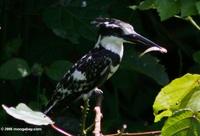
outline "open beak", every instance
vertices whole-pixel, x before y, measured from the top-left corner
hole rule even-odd
[[[164,48],[155,43],[139,34],[135,33],[133,34],[126,35],[125,34],[124,39],[129,42],[142,44],[150,46],[150,48],[149,48],[139,55],[142,56],[147,53],[153,51],[158,51],[162,53],[167,53],[167,50]]]

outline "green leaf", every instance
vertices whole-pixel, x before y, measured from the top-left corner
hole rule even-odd
[[[138,9],[142,10],[146,10],[156,8],[155,5],[155,0],[145,0],[139,3],[141,4],[138,5],[133,5],[128,7],[132,9],[134,10]]]
[[[188,109],[184,109],[176,112],[170,117],[168,119],[165,123],[162,129],[162,133],[161,131],[162,136],[199,136],[200,134],[200,120],[199,115],[197,116],[195,115],[200,113],[195,113],[192,111]]]
[[[164,117],[167,116],[171,116],[171,114],[165,114],[170,112],[172,113],[177,110],[181,108],[189,108],[194,111],[200,111],[200,105],[197,103],[200,103],[200,94],[199,96],[200,86],[199,82],[200,80],[200,75],[196,74],[187,74],[182,77],[178,78],[174,80],[162,89],[157,96],[153,105],[154,112],[155,118],[155,122],[159,121],[160,120]]]
[[[67,71],[72,65],[73,64],[69,62],[64,60],[59,60],[54,62],[47,68],[46,73],[48,77],[54,80],[58,80],[56,81],[60,80]]]
[[[37,76],[41,76],[43,72],[43,68],[41,64],[36,63],[34,64],[33,65],[31,69],[33,75]]]
[[[131,69],[143,74],[155,80],[158,84],[163,85],[167,84],[169,80],[168,77],[167,72],[166,74],[165,69],[161,64],[157,63],[160,62],[156,58],[149,55],[145,55],[141,57],[139,57],[139,54],[133,50],[127,49],[129,50],[125,50],[124,57],[121,67],[127,69]]]
[[[194,53],[193,56],[194,61],[198,63],[199,65],[200,63],[200,51],[198,51]]]
[[[137,8],[141,10],[146,10],[155,8],[155,1],[157,0],[147,0],[140,2],[140,3]]]
[[[186,96],[186,99],[188,99],[189,96],[189,100],[184,100],[183,101],[181,107],[186,108],[184,107],[189,108],[193,110],[191,111],[198,112],[200,111],[200,87],[195,87],[197,88],[194,88],[190,96],[190,93],[187,98]],[[198,80],[197,82],[199,82]]]
[[[181,2],[181,17],[184,17],[193,15],[197,14],[197,10],[195,6],[195,4],[196,0],[183,0],[179,1]]]
[[[163,21],[175,15],[180,12],[180,2],[177,0],[156,0],[156,4],[157,10],[161,19],[161,21]]]
[[[0,78],[3,79],[11,80],[18,79],[28,76],[30,73],[30,69],[26,61],[22,59],[18,58],[15,58],[11,59],[6,62],[0,66]]]
[[[16,38],[14,39],[13,39],[10,41],[3,47],[2,56],[3,59],[7,59],[11,57],[13,56],[11,55],[17,54],[19,50],[20,46],[21,48],[22,42],[21,38]]]
[[[200,14],[200,1],[199,1],[197,2],[196,3],[196,7],[198,11],[198,14]]]
[[[79,39],[80,37],[84,37],[84,38],[92,41],[96,38],[96,34],[90,23],[90,22],[99,15],[97,14],[101,14],[102,10],[101,7],[95,7],[89,6],[82,8],[78,6],[81,6],[76,4],[74,5],[69,5],[66,7],[61,7],[63,6],[57,7],[51,7],[44,11],[43,16],[44,21],[51,30],[57,35],[63,38],[67,39],[76,44],[79,43]]]

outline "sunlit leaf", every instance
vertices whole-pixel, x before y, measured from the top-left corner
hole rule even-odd
[[[28,76],[30,73],[30,69],[26,61],[22,59],[18,58],[15,58],[11,59],[4,63],[0,66],[0,78],[3,79],[11,80],[18,79]]]
[[[195,112],[196,111],[200,111],[200,101],[200,85],[199,83],[200,79],[200,75],[196,74],[187,74],[182,77],[178,78],[174,80],[162,89],[159,93],[156,98],[153,106],[155,118],[155,122],[156,122],[167,116],[171,116],[174,111],[178,110],[180,108],[188,108]],[[167,113],[171,113],[171,114],[165,114]]]
[[[45,125],[54,124],[54,122],[47,116],[43,113],[38,111],[34,111],[29,108],[26,104],[22,103],[19,104],[15,107],[17,108],[13,107],[8,107],[4,105],[2,105],[3,109],[11,116],[17,119],[22,120],[29,124],[38,125]]]
[[[170,117],[168,119],[165,123],[163,128],[162,129],[162,136],[199,136],[200,134],[200,118],[195,114],[199,114],[200,113],[195,113],[192,111],[188,109],[183,109],[185,110],[180,110],[176,112]]]
[[[187,98],[183,99],[183,101],[181,105],[181,108],[186,108],[184,107],[189,108],[193,110],[191,111],[198,112],[200,111],[200,87],[197,87],[193,89],[191,93],[193,93],[188,95],[189,98],[185,97]],[[199,82],[198,80],[197,82]]]

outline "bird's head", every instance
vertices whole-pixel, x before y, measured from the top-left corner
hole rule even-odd
[[[115,37],[115,39],[121,41],[131,43],[137,43],[150,46],[152,48],[147,49],[144,53],[152,51],[159,51],[163,53],[166,53],[167,51],[166,49],[160,46],[148,39],[144,37],[136,32],[135,31],[132,25],[129,24],[120,20],[111,18],[103,18],[99,17],[101,18],[96,18],[95,20],[90,23],[94,24],[94,25],[99,28],[99,34],[103,37]]]

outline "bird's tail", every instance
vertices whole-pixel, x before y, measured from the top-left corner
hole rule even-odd
[[[47,115],[57,103],[58,101],[59,100],[55,100],[55,102],[54,100],[52,104],[51,100],[47,105],[44,111],[44,115],[45,113]]]
[[[60,93],[55,91],[55,92],[48,103],[45,107],[43,111],[44,114],[48,115],[52,112],[56,110],[53,109],[56,109],[57,106],[59,101],[61,101],[63,98],[63,94]]]
[[[75,102],[81,98],[82,98],[81,92],[75,93],[70,95],[66,95],[63,93],[57,91],[56,90],[54,94],[48,103],[45,107],[43,111],[43,113],[49,116],[54,116],[60,114],[64,111],[74,102]]]

